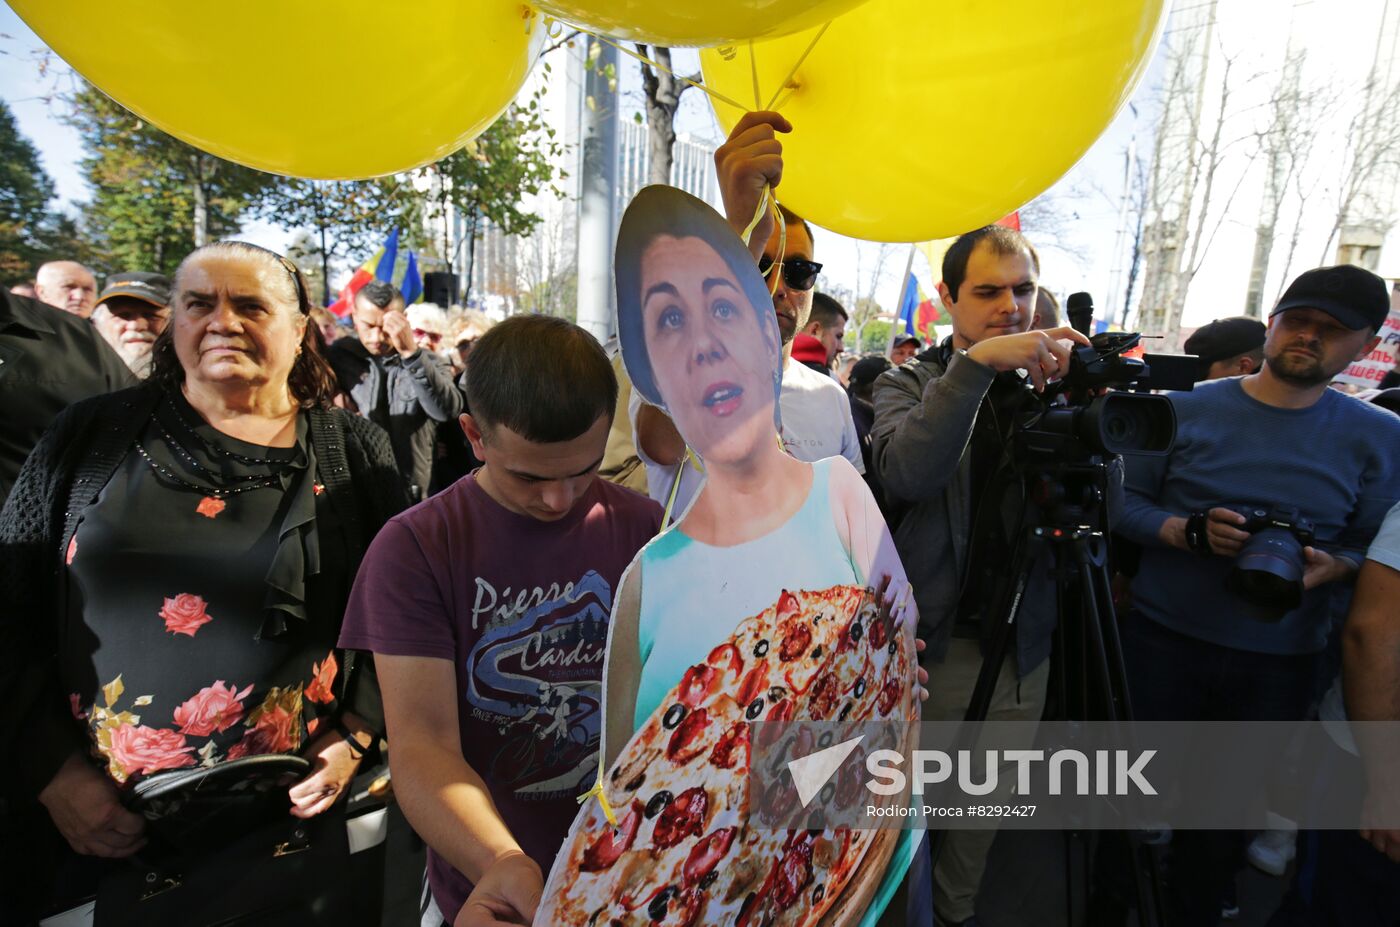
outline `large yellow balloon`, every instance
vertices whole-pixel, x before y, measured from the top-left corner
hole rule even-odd
[[[267,171],[310,178],[343,179],[376,176],[411,168],[446,156],[489,126],[519,90],[531,64],[531,35],[537,19],[517,0],[236,0],[8,0],[19,16],[73,68],[130,111],[186,142],[224,158]]]
[[[1081,157],[1107,126],[1144,72],[1162,17],[1163,0],[873,0],[834,21],[796,71],[792,70],[816,33],[701,52],[705,84],[731,99],[757,110],[793,75],[776,106],[795,126],[784,138],[784,174],[776,196],[788,207],[821,226],[855,238],[900,242],[950,237],[995,221],[1047,189]],[[743,113],[721,102],[713,104],[727,132]],[[753,106],[755,64],[761,101]]]
[[[859,5],[862,0],[688,0],[541,0],[539,5],[544,11],[565,21],[587,27],[604,34],[640,42],[671,46],[702,46],[786,35],[819,25]]]

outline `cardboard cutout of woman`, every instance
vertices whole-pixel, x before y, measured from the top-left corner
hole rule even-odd
[[[673,187],[649,186],[629,204],[619,232],[615,264],[620,346],[634,389],[670,415],[691,451],[703,461],[707,480],[685,516],[641,550],[625,575],[614,607],[604,677],[605,706],[604,770],[612,770],[623,750],[637,752],[634,736],[676,698],[673,690],[724,647],[744,620],[773,609],[787,590],[817,590],[888,585],[888,601],[904,598],[892,621],[912,657],[915,615],[902,568],[882,517],[862,478],[843,457],[807,463],[787,455],[778,436],[782,361],[781,340],[768,289],[751,256],[725,221],[707,204]],[[871,881],[873,901],[839,923],[874,924],[897,887],[914,852],[911,831],[884,842],[884,873]],[[547,910],[552,891],[579,890],[562,857],[545,892]],[[642,823],[626,818],[617,831],[631,839]]]

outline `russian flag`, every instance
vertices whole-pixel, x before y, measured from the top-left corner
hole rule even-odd
[[[357,268],[349,282],[341,290],[338,298],[328,307],[328,311],[340,318],[347,318],[353,306],[355,296],[370,280],[377,279],[392,283],[392,268],[397,256],[398,238],[398,230],[394,229],[389,235],[379,249]]]

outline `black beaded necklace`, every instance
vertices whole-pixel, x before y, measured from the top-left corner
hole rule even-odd
[[[185,432],[213,456],[219,456],[250,465],[276,467],[289,470],[295,466],[295,461],[254,457],[243,455],[219,446],[205,438],[185,417],[171,397],[167,395],[165,404]],[[185,456],[193,462],[193,458],[161,425],[161,431],[172,444],[176,445]],[[208,472],[207,468],[203,467],[196,462],[195,466]],[[156,417],[158,425],[160,419]]]
[[[173,471],[154,460],[141,444],[139,439],[133,442],[133,447],[152,469],[158,475],[170,482],[184,488],[218,500],[255,489],[272,487],[280,484],[282,478],[281,474],[277,474],[247,478],[229,487],[213,487],[203,486],[184,479]]]

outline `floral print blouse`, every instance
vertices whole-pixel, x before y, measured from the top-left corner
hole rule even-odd
[[[329,575],[345,570],[343,557],[319,544],[316,527],[335,518],[317,483],[303,416],[293,448],[269,448],[238,441],[211,428],[176,394],[159,404],[151,421],[81,521],[66,554],[66,620],[61,637],[61,668],[73,715],[88,726],[95,755],[118,784],[155,773],[265,753],[297,752],[336,711],[340,664],[334,645],[338,630],[302,606]]]

